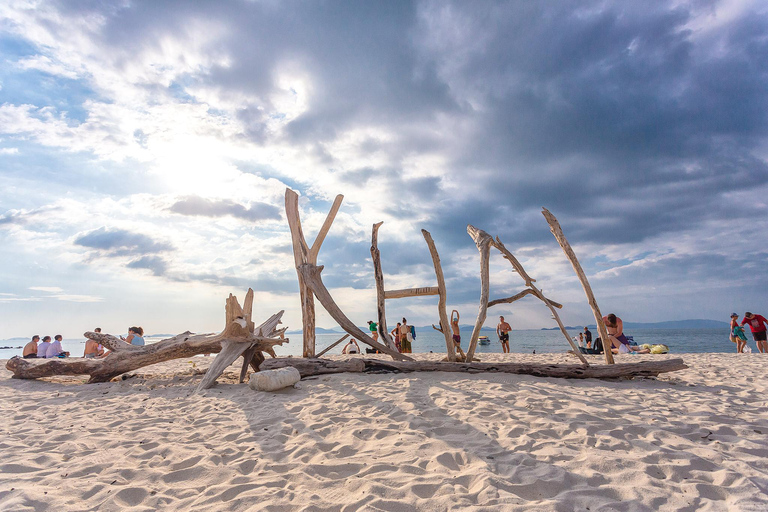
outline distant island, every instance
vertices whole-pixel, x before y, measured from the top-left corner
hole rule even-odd
[[[686,320],[669,321],[649,323],[633,322],[623,322],[624,329],[682,329],[729,328],[729,323],[724,321],[701,319],[690,319]],[[583,326],[566,326],[566,329],[573,330],[583,329]],[[543,328],[540,330],[559,330],[559,326],[552,328]],[[588,324],[589,329],[596,329],[596,324]]]

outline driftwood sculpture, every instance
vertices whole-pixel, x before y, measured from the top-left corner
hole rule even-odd
[[[579,379],[592,378],[630,378],[636,376],[656,376],[661,373],[671,372],[688,368],[681,359],[673,359],[609,365],[596,365],[586,366],[578,364],[500,363],[452,363],[429,361],[387,361],[379,359],[357,358],[341,360],[287,358],[278,358],[265,361],[261,366],[263,370],[290,367],[296,368],[302,377],[334,373],[401,373],[430,371],[458,373],[506,373],[531,375],[535,376]]]
[[[586,276],[575,254],[565,236],[556,218],[544,207],[542,212],[550,227],[550,229],[570,262],[581,283],[587,297],[588,302],[593,312],[599,334],[603,343],[606,362],[609,364],[614,364],[613,355],[610,349],[611,345],[608,341],[609,339],[606,327],[603,321],[602,316],[591,288]]]
[[[298,195],[292,189],[286,189],[285,201],[286,215],[291,232],[295,263],[299,279],[301,299],[304,349],[304,357],[312,358],[315,354],[315,315],[313,294],[343,330],[360,341],[398,360],[412,360],[410,358],[389,347],[375,341],[355,325],[339,308],[322,281],[321,274],[324,267],[316,265],[319,249],[330,228],[343,199],[343,195],[338,195],[311,249],[307,245],[302,231],[298,206]]]
[[[251,357],[244,362],[245,366],[251,363],[255,370],[263,358],[261,353],[265,352],[275,357],[273,346],[289,342],[283,335],[285,329],[276,330],[284,311],[275,314],[256,329],[251,321],[251,309],[253,301],[253,291],[249,289],[245,303],[245,313],[235,297],[230,295],[226,302],[226,320],[224,330],[218,334],[193,334],[186,332],[151,345],[137,346],[131,345],[112,335],[86,331],[85,337],[100,343],[111,351],[105,357],[96,359],[75,358],[38,360],[15,357],[7,362],[6,368],[13,372],[13,378],[32,379],[61,375],[90,375],[89,383],[106,382],[123,373],[160,362],[202,354],[228,351],[232,345],[242,349],[238,355],[251,348]],[[221,372],[214,376],[215,360],[204,379],[212,383]],[[258,354],[261,360],[253,358]],[[234,361],[235,357],[227,365]]]
[[[442,328],[438,330],[443,334],[445,338],[448,361],[456,361],[454,346],[448,324],[448,318],[446,310],[447,294],[443,272],[438,252],[430,233],[422,228],[422,234],[428,246],[432,259],[438,286],[434,287],[425,287],[397,290],[385,290],[384,286],[380,252],[378,248],[378,231],[383,222],[373,224],[372,232],[371,251],[377,295],[378,330],[379,334],[391,348],[395,347],[386,324],[386,315],[385,300],[390,299],[434,295],[439,295],[438,312]]]
[[[502,303],[510,303],[531,293],[538,298],[549,308],[561,331],[577,356],[586,367],[590,365],[568,334],[555,309],[560,305],[546,298],[540,290],[534,285],[535,279],[530,277],[516,258],[504,245],[497,236],[495,240],[488,233],[469,224],[466,229],[475,242],[480,252],[481,276],[481,294],[479,310],[466,356],[468,361],[472,361],[479,337],[480,331],[486,319],[488,307]],[[489,301],[489,262],[491,245],[499,250],[505,259],[511,263],[515,272],[523,279],[528,289],[511,297]]]

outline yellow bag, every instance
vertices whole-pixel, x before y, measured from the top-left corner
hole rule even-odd
[[[668,353],[669,349],[666,345],[662,344],[652,345],[650,352],[653,354],[664,354]]]

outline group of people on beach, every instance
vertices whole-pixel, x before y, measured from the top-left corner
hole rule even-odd
[[[741,322],[738,321],[738,314],[734,312],[731,316],[731,321],[730,326],[731,330],[730,335],[730,340],[736,344],[738,353],[752,352],[747,344],[747,340],[743,326],[749,324],[752,335],[757,347],[758,351],[762,353],[768,353],[768,343],[767,339],[768,329],[768,320],[761,315],[747,312]]]
[[[61,344],[62,339],[62,335],[56,334],[52,343],[50,336],[45,336],[41,340],[39,335],[34,335],[31,341],[25,345],[22,356],[26,359],[37,358],[60,358],[69,357],[70,353],[64,350]]]
[[[61,358],[70,357],[70,352],[64,350],[61,344],[62,340],[62,335],[57,334],[51,343],[51,336],[44,336],[40,342],[40,335],[34,335],[29,343],[27,343],[23,349],[22,357],[26,359],[43,358]],[[83,358],[97,358],[104,357],[108,353],[100,343],[90,339],[86,339]],[[120,339],[127,343],[134,345],[145,345],[145,341],[143,336],[144,332],[142,327],[129,327],[127,336],[120,336]],[[97,327],[93,331],[101,334],[101,328]]]

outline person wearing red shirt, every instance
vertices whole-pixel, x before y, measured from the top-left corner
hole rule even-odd
[[[755,315],[750,312],[746,312],[744,318],[741,323],[742,326],[747,323],[749,324],[753,337],[757,345],[759,351],[762,353],[768,352],[768,345],[766,328],[768,325],[768,320],[760,315]]]

